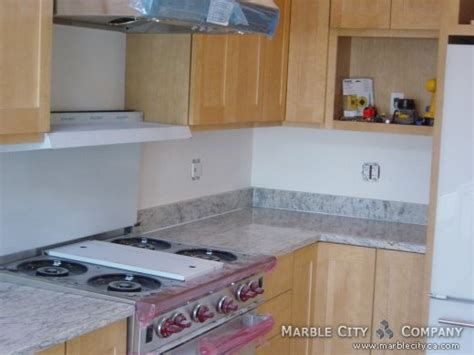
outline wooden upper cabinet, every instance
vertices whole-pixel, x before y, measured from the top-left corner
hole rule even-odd
[[[326,94],[327,65],[328,51],[329,25],[330,0],[292,0],[288,72],[288,82],[286,112],[286,121],[302,123],[323,123],[325,114],[324,105]]]
[[[1,0],[0,5],[0,143],[8,141],[8,136],[30,135],[48,131],[50,123],[50,84],[53,0]]]
[[[384,29],[388,29],[390,25],[391,0],[331,0],[331,8],[330,25],[334,28],[345,28],[360,29],[365,28]]]
[[[396,29],[417,29],[436,30],[440,28],[441,14],[442,0],[392,0],[391,23],[391,28]]]
[[[376,253],[375,249],[325,243],[319,243],[317,247],[317,258],[313,297],[316,301],[314,305],[314,319],[312,323],[323,326],[332,326],[335,330],[340,325],[353,325],[370,327],[372,322],[372,312]],[[315,338],[312,345],[318,355],[350,355],[354,353],[353,345],[354,338],[340,338],[335,336],[331,338]],[[361,342],[370,342],[371,338],[368,333],[366,338],[356,338]],[[357,352],[359,354],[370,354],[369,350]]]
[[[259,121],[271,121],[269,122],[282,121],[285,119],[285,113],[287,98],[288,59],[288,52],[290,32],[290,16],[291,0],[274,0],[280,9],[280,22],[273,38],[263,40],[264,61],[263,70],[263,92],[262,113]]]
[[[281,13],[281,20],[273,39],[255,35],[222,35],[218,36],[200,35],[193,35],[192,54],[189,124],[194,125],[204,125],[269,121],[283,121],[285,111],[287,66],[289,27],[289,0],[277,0]]]

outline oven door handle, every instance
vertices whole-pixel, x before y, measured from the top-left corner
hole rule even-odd
[[[205,337],[199,341],[199,354],[203,355],[216,354],[221,355],[235,352],[250,344],[263,338],[273,327],[275,323],[272,316],[247,315],[242,328],[218,336],[210,337]]]

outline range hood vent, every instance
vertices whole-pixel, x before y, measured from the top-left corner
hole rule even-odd
[[[236,33],[243,34],[263,34],[271,37],[276,29],[279,19],[279,9],[272,0],[96,0],[92,1],[78,0],[55,0],[55,9],[54,22],[58,24],[87,27],[117,31],[128,33],[193,33],[216,34]]]
[[[95,111],[93,112],[52,112],[51,117],[51,131],[45,134],[43,142],[26,144],[0,145],[0,152],[26,151],[48,149],[57,149],[118,144],[137,143],[187,139],[192,137],[188,126],[181,126],[152,123],[143,121],[143,113],[132,111]]]

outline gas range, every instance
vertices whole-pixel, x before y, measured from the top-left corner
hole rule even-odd
[[[270,257],[258,257],[225,251],[174,243],[146,236],[127,235],[107,240],[108,242],[132,248],[138,248],[169,253],[224,263],[223,269],[185,282],[91,263],[50,256],[45,254],[9,263],[3,267],[3,274],[13,275],[24,284],[42,285],[58,289],[67,289],[77,293],[136,304],[136,313],[134,319],[129,320],[128,331],[128,347],[130,353],[161,353],[180,346],[256,308],[263,300],[263,273],[274,266],[275,260]]]

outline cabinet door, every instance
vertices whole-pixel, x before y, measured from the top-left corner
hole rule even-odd
[[[261,116],[262,74],[263,59],[262,46],[263,37],[257,36],[221,35],[217,36],[201,35],[193,35],[190,104],[190,125],[221,124],[243,122],[250,122],[257,119]]]
[[[418,29],[435,30],[440,28],[442,0],[392,0],[391,23],[391,28],[396,29]]]
[[[271,331],[267,334],[267,338],[270,339],[277,336],[281,335],[281,329],[282,325],[287,325],[291,323],[292,299],[292,291],[287,291],[285,293],[271,299],[272,300],[267,301],[258,307],[258,313],[264,315],[269,314],[274,318],[275,324]]]
[[[274,0],[280,10],[280,22],[273,38],[269,39],[265,38],[263,42],[264,59],[263,72],[262,114],[258,121],[265,121],[269,122],[282,121],[285,119],[285,113],[287,94],[288,62],[288,52],[290,29],[290,14],[291,0]]]
[[[1,0],[0,5],[0,143],[9,139],[4,135],[30,135],[49,131],[50,113],[50,82],[53,0]]]
[[[66,347],[66,355],[82,355],[86,354],[91,355],[108,355],[127,354],[127,320],[122,320],[100,329],[73,339],[67,342]]]
[[[294,252],[294,266],[293,273],[295,276],[293,280],[292,325],[298,327],[307,327],[316,325],[314,318],[314,303],[318,301],[315,295],[314,285],[316,273],[317,244],[313,244],[309,246],[298,250]],[[291,354],[307,355],[316,353],[313,347],[313,341],[309,338],[291,338]]]
[[[336,28],[353,28],[358,29],[365,28],[386,29],[390,27],[390,22],[391,0],[331,0],[331,27]]]
[[[389,343],[407,340],[400,336],[400,330],[403,325],[410,325],[417,326],[423,323],[422,315],[423,303],[423,287],[424,255],[411,253],[393,251],[377,250],[377,256],[374,306],[372,339],[375,341],[388,341]],[[389,338],[385,336],[381,339],[375,333],[383,320],[386,320],[394,334],[393,338]],[[372,351],[372,355],[406,354],[404,351]],[[411,351],[406,353],[415,354],[416,352]]]
[[[340,325],[371,327],[372,315],[376,249],[321,243],[318,247],[314,296],[316,300],[314,310],[315,314],[313,323],[321,327],[330,326],[334,328],[334,334]],[[351,345],[355,342],[370,342],[370,333],[364,338],[342,338],[335,335],[331,338],[318,338],[313,341],[314,353],[320,355],[349,355],[355,353]],[[369,354],[369,351],[357,351],[358,354]]]
[[[324,105],[326,93],[327,61],[328,48],[329,24],[330,0],[316,0],[312,1],[302,0],[293,0],[291,8],[291,20],[289,53],[286,121],[290,122],[313,123],[322,123],[324,119]]]
[[[265,275],[264,284],[265,293],[264,294],[266,300],[269,300],[289,290],[293,287],[293,273],[294,257],[294,253],[289,253],[277,257],[277,264],[274,270]]]
[[[262,345],[257,348],[255,354],[258,355],[286,355],[297,354],[290,351],[288,339],[283,338],[279,336],[277,336],[268,340],[267,343]]]

